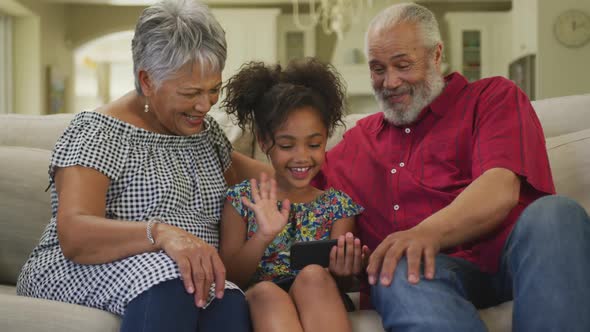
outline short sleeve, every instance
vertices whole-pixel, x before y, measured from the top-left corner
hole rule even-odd
[[[343,134],[343,138],[333,147],[329,151],[325,152],[325,159],[323,164],[320,170],[314,177],[310,183],[313,186],[321,190],[325,190],[331,187],[337,185],[332,181],[333,177],[331,175],[332,168],[330,167],[335,167],[338,163],[340,157],[344,154],[346,150],[347,138],[349,131],[348,131]]]
[[[209,128],[208,137],[220,161],[222,168],[224,172],[231,166],[231,154],[233,150],[231,143],[223,131],[220,126],[212,116],[207,115],[206,118],[210,127]]]
[[[116,135],[115,131],[111,131],[108,126],[89,120],[81,120],[76,117],[67,128],[57,142],[54,149],[51,160],[49,170],[50,181],[53,181],[56,168],[60,168],[74,166],[80,166],[95,169],[106,176],[113,181],[117,179],[122,172],[129,149],[128,140]]]
[[[251,199],[251,193],[249,181],[246,180],[232,187],[227,190],[226,199],[229,203],[233,206],[240,216],[246,220],[248,216],[248,207],[244,206],[241,200],[242,196]]]
[[[365,210],[362,206],[353,201],[351,197],[345,193],[334,189],[330,189],[329,197],[330,197],[329,212],[331,219],[336,220],[355,216],[360,214]]]
[[[538,191],[550,194],[555,192],[553,184],[542,127],[528,98],[516,85],[505,79],[497,79],[481,94],[475,122],[474,134],[472,174],[475,179],[491,168],[506,168],[519,175]]]

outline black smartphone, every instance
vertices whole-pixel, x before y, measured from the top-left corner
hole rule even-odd
[[[290,252],[291,268],[297,270],[303,269],[306,265],[315,264],[325,267],[329,267],[330,257],[330,252],[333,246],[337,246],[337,239],[330,239],[326,240],[322,240],[298,242],[292,245]]]

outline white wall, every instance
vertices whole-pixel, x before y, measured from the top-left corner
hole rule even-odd
[[[53,72],[66,79],[66,85],[65,107],[66,111],[70,108],[73,100],[72,95],[66,93],[71,91],[72,59],[72,53],[66,40],[65,5],[31,0],[18,0],[19,7],[25,9],[15,18],[14,27],[14,108],[15,113],[38,114],[45,114],[48,110],[48,85],[47,68],[51,68]]]
[[[511,36],[512,42],[512,59],[516,59],[526,55],[536,54],[538,49],[538,0],[512,0],[512,7],[511,15],[512,23],[512,32]]]
[[[583,10],[590,16],[590,0],[538,0],[538,30],[537,77],[537,89],[536,93],[537,99],[541,99],[560,96],[590,93],[590,43],[580,48],[567,48],[558,43],[554,36],[553,25],[555,20],[561,12],[575,8]]]
[[[41,62],[41,22],[38,16],[32,15],[28,16],[16,17],[14,21],[13,32],[14,47],[13,52],[14,70],[13,81],[14,85],[13,110],[16,113],[29,114],[41,114],[43,111],[43,100],[45,96],[42,87],[43,76]]]

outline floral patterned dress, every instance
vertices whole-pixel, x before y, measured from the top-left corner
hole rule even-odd
[[[290,248],[295,242],[329,239],[333,223],[340,219],[354,216],[360,214],[364,209],[353,201],[348,195],[340,191],[330,188],[324,192],[311,202],[305,203],[292,203],[288,223],[267,248],[252,279],[251,284],[264,280],[276,282],[282,279],[296,276],[298,271],[290,269]],[[252,201],[251,187],[249,181],[245,181],[227,190],[227,199],[247,223],[247,239],[251,238],[258,228],[254,212],[242,204],[241,197],[246,197]]]

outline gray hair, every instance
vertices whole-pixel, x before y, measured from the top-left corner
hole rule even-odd
[[[227,49],[224,31],[207,6],[197,0],[164,0],[145,9],[138,20],[132,42],[132,50],[136,91],[141,95],[143,94],[139,80],[139,71],[144,70],[149,73],[152,80],[158,89],[162,82],[168,79],[178,72],[182,66],[188,63],[198,63],[206,67],[208,72],[222,71],[227,57]]]
[[[442,44],[441,36],[438,23],[433,13],[428,9],[420,5],[413,3],[399,3],[391,6],[378,13],[369,24],[365,37],[365,53],[368,54],[368,42],[369,34],[373,32],[378,32],[394,26],[400,23],[411,23],[416,24],[422,33],[424,46],[429,49],[434,49],[438,44]]]

